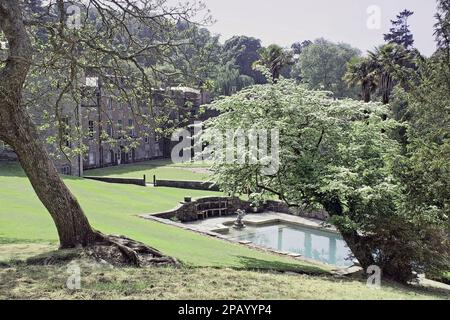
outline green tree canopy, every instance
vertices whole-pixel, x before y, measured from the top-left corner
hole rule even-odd
[[[405,49],[409,49],[413,46],[414,42],[413,36],[409,28],[408,22],[408,18],[415,13],[406,9],[397,15],[396,20],[390,20],[393,26],[387,34],[384,34],[384,39],[385,41],[403,46]]]
[[[361,88],[361,92],[360,96],[364,102],[371,102],[371,94],[375,91],[377,87],[377,83],[374,70],[374,65],[371,60],[367,58],[355,57],[347,65],[347,71],[344,77],[344,79],[350,87],[358,86]]]
[[[275,82],[280,78],[283,68],[293,63],[293,58],[292,53],[275,44],[269,46],[260,50],[260,59],[256,63],[269,69],[272,77],[272,81]]]
[[[255,158],[251,147],[237,153],[248,161],[223,162],[229,149],[234,150],[229,142],[226,147],[212,152],[213,168],[216,180],[223,190],[232,194],[246,194],[251,191],[250,198],[258,202],[276,196],[294,208],[323,208],[331,215],[330,221],[338,228],[357,259],[364,268],[375,264],[381,267],[385,275],[400,281],[411,280],[414,271],[419,272],[441,269],[448,265],[448,240],[446,234],[442,233],[442,220],[426,211],[412,215],[405,209],[406,193],[395,173],[396,163],[401,159],[400,144],[390,136],[398,124],[392,119],[383,120],[388,112],[387,105],[350,100],[333,100],[324,92],[309,90],[291,80],[280,79],[277,83],[247,88],[235,95],[214,102],[211,106],[221,111],[220,116],[208,121],[205,140],[213,145],[218,133],[233,129],[240,130],[279,129],[279,171],[269,175],[264,173],[264,161],[268,157],[263,157],[259,163],[249,160]]]
[[[253,69],[253,64],[260,59],[260,54],[259,52],[262,47],[260,40],[252,37],[242,36],[235,36],[230,39],[226,41],[223,47],[223,60],[226,62],[234,61],[235,65],[238,67],[240,74],[248,76],[253,78],[255,82],[260,84],[265,82],[266,80],[262,74],[258,71]]]
[[[338,44],[322,39],[316,39],[313,44],[307,46],[302,52],[299,59],[297,70],[301,70],[301,77],[305,83],[307,83],[311,89],[315,89],[331,91],[338,98],[355,96],[355,92],[348,88],[343,78],[346,72],[347,63],[353,58],[360,55],[360,51],[346,44]]]

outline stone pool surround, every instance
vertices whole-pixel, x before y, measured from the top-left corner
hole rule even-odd
[[[251,225],[261,225],[273,223],[286,223],[335,233],[339,232],[334,228],[329,226],[325,226],[324,223],[328,216],[323,212],[306,213],[300,212],[293,213],[290,208],[280,201],[266,201],[265,204],[256,210],[250,204],[250,202],[242,200],[236,197],[205,197],[193,199],[191,202],[181,202],[175,209],[162,213],[139,215],[140,218],[146,219],[173,226],[240,245],[246,246],[253,249],[304,261],[321,267],[337,275],[347,275],[360,271],[360,268],[356,266],[346,268],[329,265],[321,262],[288,252],[282,252],[272,249],[259,246],[250,242],[233,240],[218,232],[225,232],[230,227],[225,224],[232,224],[236,216],[236,210],[240,209],[245,210],[247,214],[244,219],[244,223]],[[228,201],[227,214],[221,217],[210,218],[203,220],[199,219],[196,210],[198,204],[214,201],[224,201]],[[199,226],[200,224],[206,222],[204,227]]]
[[[283,252],[260,246],[250,242],[244,241],[239,241],[229,238],[225,235],[217,232],[197,227],[191,223],[183,223],[158,217],[150,214],[151,215],[140,215],[139,217],[144,219],[153,221],[176,227],[189,231],[191,231],[202,235],[220,239],[237,245],[241,245],[259,251],[273,254],[307,262],[312,265],[315,265],[335,275],[342,276],[353,274],[361,269],[358,267],[351,267],[347,268],[330,265],[311,259],[305,257],[301,255],[288,252]],[[227,219],[233,218],[231,215]],[[318,273],[312,272],[310,274],[316,274]]]
[[[320,220],[271,211],[266,211],[262,213],[250,213],[245,216],[243,220],[244,224],[251,226],[261,226],[281,223],[291,225],[309,228],[337,234],[340,234],[336,229]],[[236,218],[235,216],[230,216],[226,217],[217,217],[185,223],[202,231],[219,233],[226,232],[231,228]]]
[[[201,215],[198,208],[202,208],[205,204],[212,203],[216,204],[215,208],[208,209],[211,210],[220,210],[222,216],[228,216],[235,215],[238,209],[244,210],[247,213],[278,212],[307,218],[311,218],[322,221],[326,221],[329,217],[325,211],[314,211],[314,212],[298,209],[289,208],[284,202],[269,200],[264,202],[260,207],[254,208],[249,201],[242,200],[237,197],[203,197],[199,198],[195,198],[190,201],[181,202],[177,207],[169,211],[152,214],[151,216],[160,218],[173,220],[183,222],[183,223],[197,221]]]

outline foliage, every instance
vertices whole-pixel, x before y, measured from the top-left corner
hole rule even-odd
[[[414,42],[413,36],[409,28],[408,22],[408,18],[415,13],[406,9],[397,15],[396,20],[390,20],[393,26],[390,30],[389,33],[384,35],[384,39],[385,41],[403,46],[407,50],[413,46]]]
[[[389,112],[386,106],[374,103],[366,103],[350,100],[332,100],[323,92],[308,90],[288,80],[281,80],[273,85],[255,86],[242,91],[237,95],[214,102],[212,106],[223,113],[217,118],[210,120],[208,126],[210,134],[206,141],[213,143],[216,130],[223,132],[228,129],[267,129],[276,128],[280,130],[280,169],[276,174],[268,176],[263,174],[263,164],[253,164],[249,160],[244,164],[238,161],[223,163],[219,161],[231,146],[215,152],[213,158],[216,162],[213,166],[215,179],[225,192],[240,194],[251,192],[251,198],[261,201],[275,195],[293,207],[317,207],[326,209],[331,216],[331,222],[335,224],[363,267],[376,264],[382,268],[386,275],[400,281],[407,281],[413,277],[413,271],[420,272],[439,269],[448,262],[445,253],[447,249],[442,230],[442,220],[436,219],[434,212],[421,212],[411,216],[406,209],[406,192],[393,170],[403,160],[398,142],[390,136],[399,124],[394,119],[384,119]],[[251,160],[252,150],[240,150],[239,154]],[[423,229],[424,220],[429,224]]]
[[[305,40],[301,42],[296,42],[291,45],[291,49],[292,49],[294,54],[296,55],[300,55],[303,50],[304,49],[311,44],[312,44],[312,41],[308,40]]]
[[[408,209],[412,212],[429,212],[448,225],[450,213],[450,135],[450,112],[449,108],[450,94],[450,79],[448,71],[450,66],[447,61],[445,54],[438,54],[421,64],[419,69],[421,77],[420,83],[412,88],[406,95],[407,99],[408,124],[407,131],[408,140],[407,151],[408,160],[405,164],[406,169],[402,173],[402,178],[409,194]]]
[[[203,11],[205,6],[198,4],[180,4],[173,8],[165,1],[141,0],[115,7],[115,1],[99,2],[95,1],[47,2],[27,1],[23,9],[34,51],[34,60],[24,88],[24,105],[34,117],[34,121],[39,124],[40,134],[44,136],[53,157],[69,162],[72,157],[86,154],[89,132],[81,127],[83,121],[80,110],[96,113],[97,99],[99,95],[107,99],[112,109],[119,110],[126,104],[130,109],[134,126],[147,135],[156,127],[171,128],[170,121],[184,123],[185,119],[168,119],[168,115],[179,109],[169,97],[163,96],[161,104],[155,101],[155,88],[165,88],[181,84],[207,88],[209,79],[214,77],[215,69],[209,67],[218,65],[218,37],[214,37],[205,29],[197,27],[194,16]],[[115,137],[121,137],[119,141],[108,134],[104,125],[102,132],[96,132],[102,141],[114,147],[120,143],[127,151],[141,143],[142,138],[128,136],[125,131],[133,129],[110,122]],[[79,10],[78,26],[72,29],[69,24],[71,20],[69,4]],[[90,77],[98,78],[97,85],[90,87],[85,80]],[[211,18],[207,16],[201,22],[206,23]],[[110,115],[102,114],[103,121]]]
[[[233,61],[239,70],[239,74],[253,78],[254,82],[259,84],[264,83],[266,80],[262,74],[256,70],[253,69],[253,64],[260,59],[261,41],[252,37],[242,36],[235,36],[225,42],[223,46],[223,60],[225,63]]]
[[[280,78],[282,70],[285,67],[292,64],[293,60],[292,53],[275,44],[273,44],[265,48],[260,49],[260,59],[255,63],[267,68],[268,68],[271,74],[272,81],[275,82]]]
[[[412,52],[397,44],[387,44],[376,48],[373,52],[369,51],[369,56],[372,72],[378,83],[379,93],[382,98],[382,102],[385,104],[389,103],[392,91],[396,84],[401,85],[404,89],[408,89],[407,87],[412,76],[416,68],[415,60],[422,57],[416,52]]]
[[[435,17],[437,21],[435,25],[435,30],[434,34],[436,38],[437,45],[439,49],[444,51],[446,55],[447,63],[450,63],[450,0],[438,0],[438,5],[437,12]]]
[[[219,67],[218,70],[214,85],[214,93],[217,95],[231,95],[236,92],[246,87],[254,84],[254,80],[252,77],[245,75],[239,73],[239,70],[236,66],[229,62]]]
[[[364,102],[371,102],[371,95],[376,89],[378,84],[374,72],[374,66],[370,59],[365,58],[355,57],[347,64],[347,71],[345,75],[344,74],[344,79],[350,87],[353,86],[360,86],[361,90],[361,97]]]
[[[185,44],[178,45],[174,48],[174,52],[170,55],[175,62],[169,65],[173,68],[173,73],[179,75],[175,82],[169,77],[163,82],[163,86],[176,85],[191,86],[195,88],[202,88],[209,89],[209,82],[213,82],[217,75],[218,70],[218,66],[221,62],[221,51],[222,47],[219,41],[219,36],[213,35],[205,28],[200,28],[194,24],[182,23],[179,20],[177,27],[180,33],[185,40]]]
[[[337,44],[331,42],[324,39],[316,39],[314,43],[307,46],[300,55],[299,61],[293,70],[298,70],[302,75],[292,74],[296,78],[301,77],[305,83],[307,83],[311,89],[325,90],[333,92],[336,98],[351,97],[355,96],[354,90],[349,90],[343,79],[346,72],[346,64],[353,58],[360,55],[360,51],[346,44],[341,43]]]

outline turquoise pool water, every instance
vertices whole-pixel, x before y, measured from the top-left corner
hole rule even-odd
[[[300,254],[305,257],[325,263],[341,267],[347,267],[352,265],[351,252],[342,238],[339,234],[293,225],[281,224],[258,226],[248,226],[242,230],[237,230],[231,227],[227,235],[232,239],[240,241],[249,241],[257,245],[280,251]]]

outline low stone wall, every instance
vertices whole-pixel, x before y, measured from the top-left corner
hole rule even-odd
[[[267,211],[271,211],[289,214],[300,216],[307,218],[311,218],[323,221],[330,219],[328,213],[324,210],[318,210],[312,211],[306,208],[291,208],[281,201],[267,201],[263,206],[262,210]]]
[[[175,220],[183,222],[190,222],[202,219],[202,211],[212,211],[221,216],[234,215],[238,209],[244,210],[248,213],[254,213],[271,211],[278,212],[300,216],[308,218],[312,218],[323,221],[328,220],[328,214],[323,211],[309,212],[297,209],[289,208],[287,205],[280,201],[266,201],[261,207],[256,210],[252,207],[250,202],[242,200],[237,197],[205,197],[182,202],[174,209],[170,211],[150,215],[159,218]]]
[[[325,211],[306,211],[302,210],[298,211],[298,210],[292,214],[298,215],[302,217],[315,219],[323,221],[327,221],[329,218],[329,214]]]
[[[220,191],[219,187],[211,182],[191,181],[182,181],[168,180],[164,180],[154,179],[154,186],[157,187],[165,187],[178,188],[195,190],[218,191]]]
[[[199,219],[199,214],[204,210],[221,210],[221,215],[234,215],[238,209],[249,211],[251,210],[250,203],[242,200],[236,197],[206,197],[195,199],[190,202],[181,202],[179,206],[170,211],[156,214],[152,214],[152,216],[165,219],[175,219],[182,222],[191,222]],[[216,206],[208,208],[203,206],[206,204],[210,204],[215,202]]]
[[[143,179],[123,178],[118,178],[102,177],[98,177],[84,176],[85,180],[86,179],[94,180],[107,183],[120,184],[136,185],[141,186],[146,186],[146,179],[144,175]]]
[[[1,140],[0,142],[0,161],[17,161],[18,159],[16,153],[9,148],[3,146]]]

